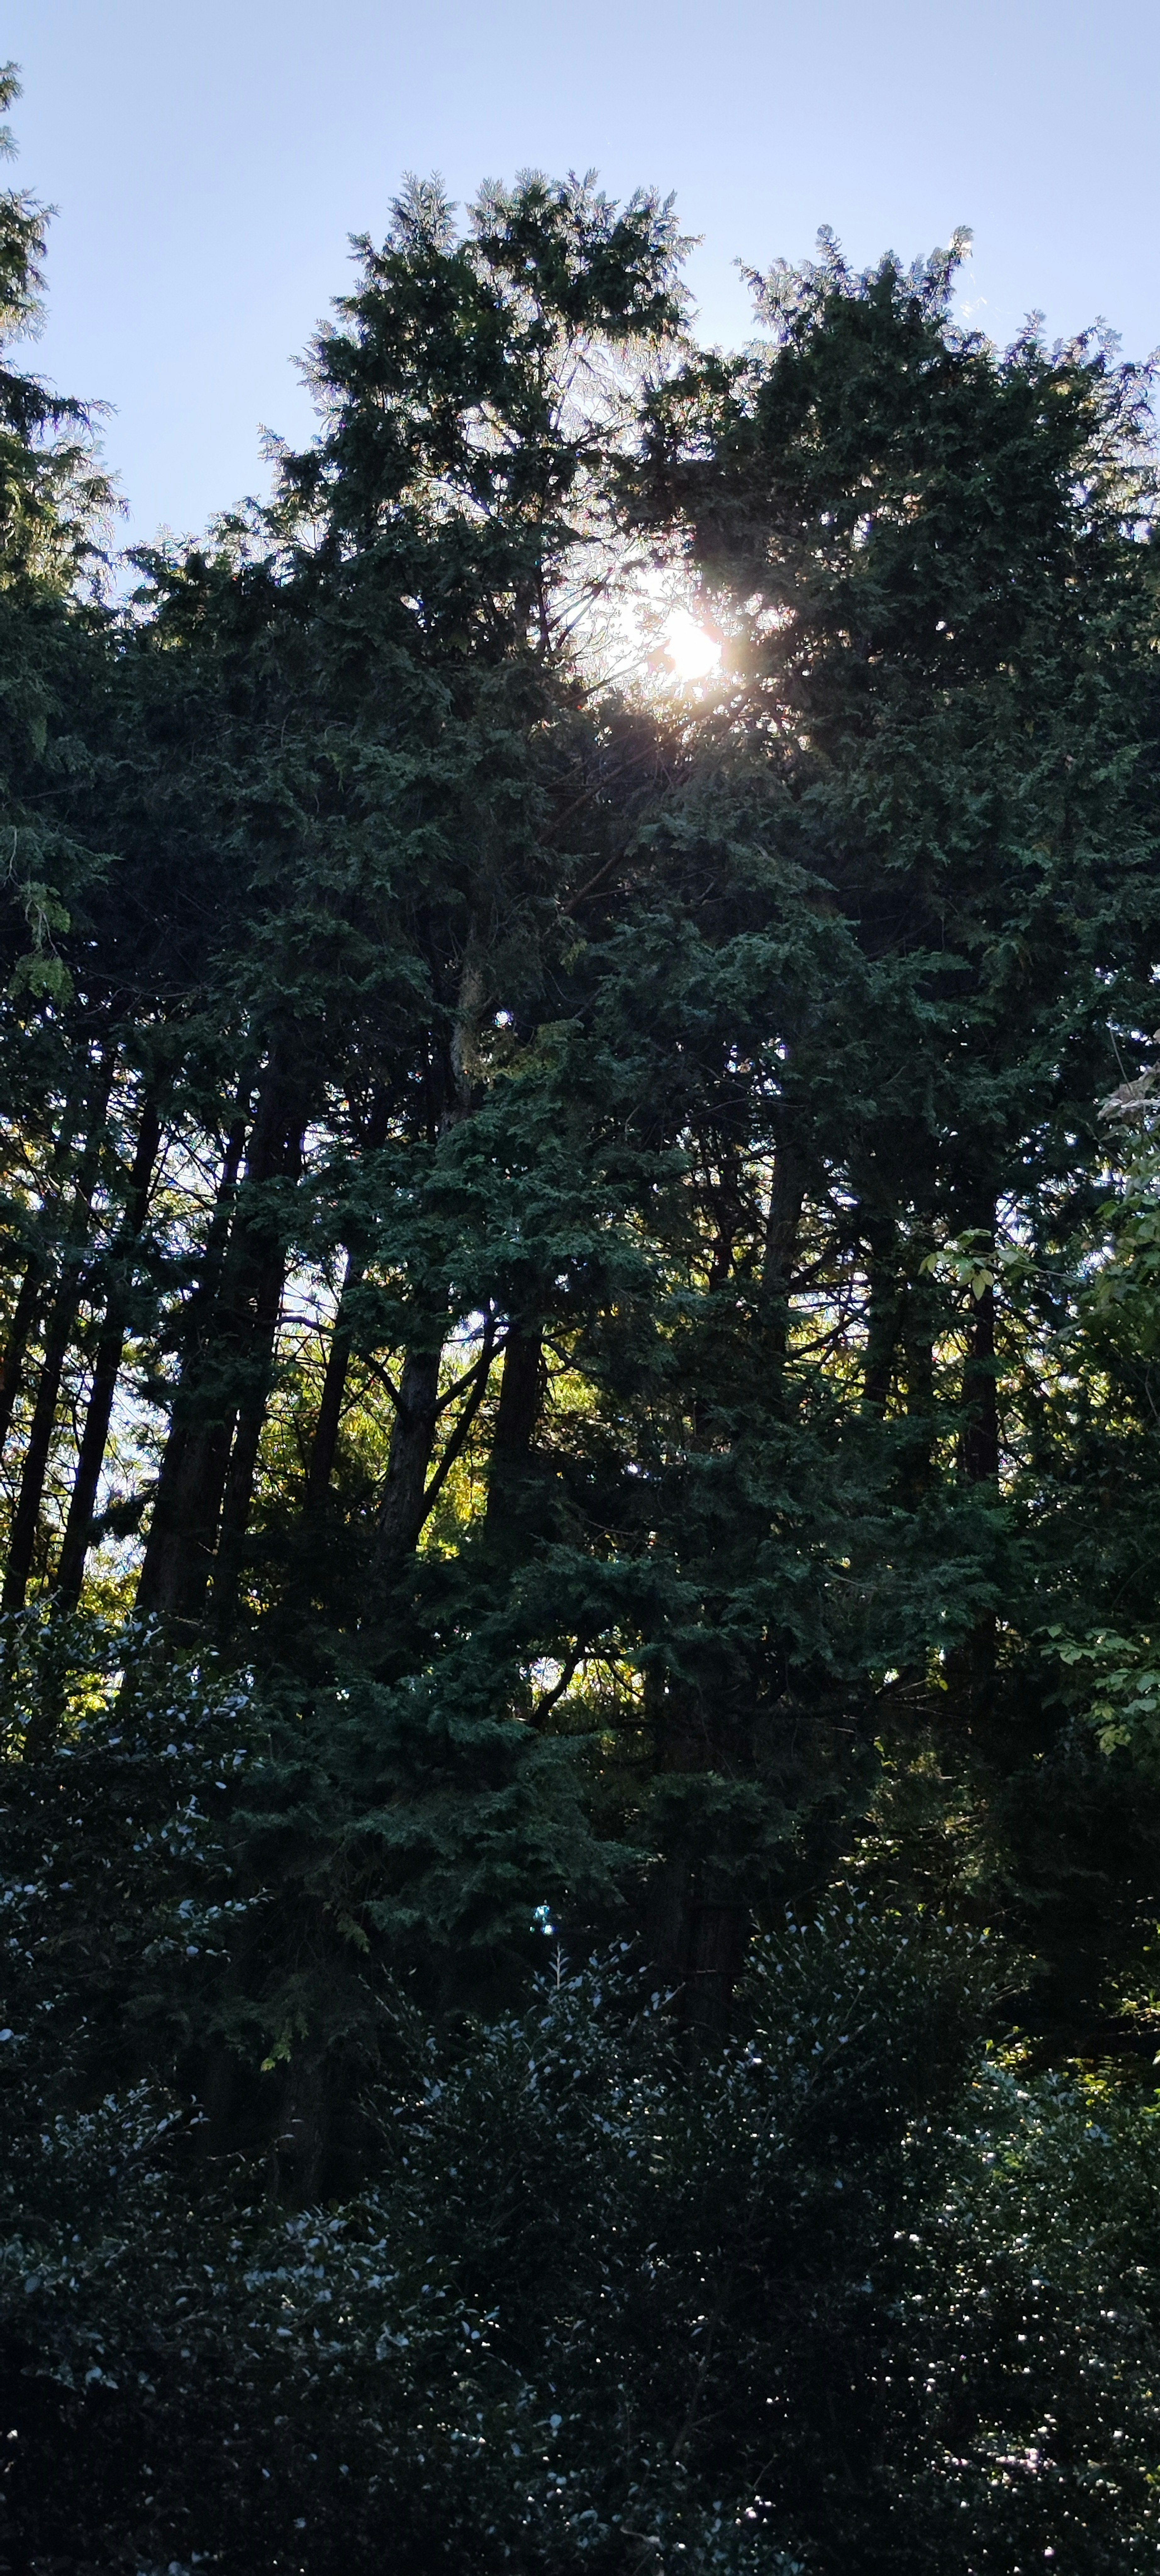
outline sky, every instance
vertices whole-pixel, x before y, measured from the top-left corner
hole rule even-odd
[[[382,235],[403,172],[439,170],[455,198],[469,200],[482,178],[594,168],[615,196],[644,184],[675,191],[683,228],[702,237],[689,268],[705,340],[745,338],[749,303],[736,265],[810,256],[819,223],[830,223],[857,266],[893,247],[906,259],[944,243],[959,222],[975,232],[959,308],[1001,342],[1036,308],[1057,337],[1104,316],[1136,357],[1160,343],[1160,6],[1146,0],[980,0],[958,8],[923,0],[526,0],[126,0],[0,0],[0,55],[18,63],[25,91],[13,114],[18,182],[58,209],[49,240],[49,319],[31,362],[64,391],[110,404],[103,443],[126,500],[125,539],[200,532],[214,512],[265,486],[260,426],[304,442],[313,418],[292,361],[350,275],[350,234]]]

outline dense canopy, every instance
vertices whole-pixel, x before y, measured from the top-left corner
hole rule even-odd
[[[756,338],[738,353],[696,342],[672,205],[527,173],[462,212],[412,179],[309,353],[319,435],[200,543],[140,550],[122,581],[90,414],[18,368],[42,284],[43,216],[26,194],[0,198],[0,1062],[4,2247],[0,2281],[10,2565],[47,2574],[451,2569],[915,2576],[1153,2568],[1159,2315],[1154,1946],[1160,1910],[1160,1094],[1160,604],[1148,379],[1102,336],[999,350],[954,317],[961,247],[854,275],[824,232],[816,265],[752,275]],[[711,644],[685,682],[676,638],[692,624]]]

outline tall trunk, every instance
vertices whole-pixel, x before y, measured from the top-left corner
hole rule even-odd
[[[203,1604],[216,1542],[221,1491],[228,1468],[233,1429],[232,1388],[220,1383],[215,1398],[206,1380],[202,1387],[205,1409],[200,1420],[177,1423],[169,1438],[174,1447],[172,1476],[161,1481],[138,1586],[136,1605],[138,1612],[180,1620],[195,1620]],[[163,1501],[166,1515],[158,1527],[158,1512]]]
[[[254,1194],[275,1178],[298,1176],[306,1110],[275,1064],[266,1076],[247,1152],[245,1181],[237,1196],[221,1268],[220,1289],[188,1351],[175,1404],[171,1442],[177,1436],[175,1464],[169,1483],[163,1475],[138,1592],[138,1607],[185,1621],[200,1616],[214,1559],[237,1426],[242,1425],[230,1531],[231,1550],[244,1530],[269,1380],[269,1370],[284,1268],[284,1255],[276,1227]]]
[[[404,1359],[391,1441],[384,1500],[377,1533],[376,1561],[380,1576],[389,1577],[416,1548],[428,1507],[427,1478],[436,1443],[439,1412],[438,1387],[442,1356],[442,1335],[409,1346]],[[471,931],[466,944],[452,1029],[438,1094],[438,1136],[448,1136],[471,1116],[478,1077],[478,1037],[485,990],[483,969]]]
[[[10,1324],[0,1368],[0,1454],[6,1444],[15,1405],[22,1382],[25,1357],[37,1316],[46,1273],[43,1254],[35,1250],[27,1264]]]
[[[111,1058],[106,1059],[92,1117],[79,1165],[74,1196],[61,1253],[61,1276],[50,1310],[34,1408],[10,1538],[2,1602],[5,1612],[23,1608],[34,1558],[46,1474],[55,1424],[63,1369],[85,1285],[84,1268],[91,1204],[100,1164],[106,1113],[115,1068]]]
[[[526,1491],[534,1437],[543,1401],[545,1372],[542,1333],[513,1324],[506,1345],[488,1477],[486,1528],[492,1533],[517,1513],[522,1496]]]
[[[231,1123],[205,1246],[201,1276],[186,1311],[181,1379],[175,1398],[136,1596],[137,1611],[160,1614],[172,1608],[181,1590],[184,1541],[192,1499],[191,1453],[195,1422],[187,1418],[182,1398],[193,1384],[200,1358],[211,1335],[248,1123],[241,1111]],[[250,1088],[244,1081],[239,1096]]]
[[[884,1417],[890,1397],[902,1312],[902,1297],[897,1265],[897,1250],[894,1226],[890,1220],[877,1215],[864,1218],[865,1236],[869,1249],[869,1306],[863,1391],[863,1401],[867,1411]]]
[[[1000,1454],[998,1406],[996,1377],[995,1290],[990,1283],[972,1298],[968,1347],[962,1377],[963,1426],[960,1438],[960,1469],[967,1484],[998,1481]]]
[[[381,1571],[389,1572],[416,1547],[423,1523],[427,1476],[435,1445],[438,1419],[438,1385],[442,1352],[439,1346],[409,1349],[404,1360],[390,1450],[384,1503],[379,1526],[377,1553]]]
[[[258,1450],[271,1381],[274,1346],[286,1266],[285,1248],[267,1212],[253,1203],[251,1193],[276,1177],[298,1179],[305,1119],[299,1103],[291,1107],[275,1073],[259,1106],[225,1263],[215,1348],[206,1354],[212,1384],[216,1380],[217,1400],[202,1434],[194,1427],[186,1467],[186,1487],[192,1506],[190,1538],[176,1609],[191,1617],[200,1613],[213,1560],[221,1549],[221,1569],[215,1569],[215,1610],[220,1624],[228,1626],[236,1596],[241,1553],[249,1517]]]
[[[751,1909],[737,1903],[707,1901],[694,1894],[687,1900],[682,1981],[682,2019],[687,2030],[707,2041],[724,2028],[732,1995],[743,1966],[752,1923]]]
[[[766,1336],[775,1379],[781,1376],[787,1355],[790,1314],[790,1292],[806,1186],[806,1160],[790,1141],[780,1143],[776,1155],[765,1234],[762,1270],[762,1300],[766,1321]]]
[[[450,1315],[428,1317],[428,1338],[410,1345],[404,1358],[392,1434],[384,1499],[378,1527],[375,1555],[379,1575],[388,1579],[417,1546],[429,1505],[428,1474],[436,1445],[439,1411],[438,1391],[443,1342]],[[438,1138],[449,1136],[472,1115],[480,1069],[478,1060],[479,1026],[487,986],[472,928],[466,942],[453,1023],[446,1054],[434,1049],[431,1060],[442,1068],[432,1094]]]
[[[54,1588],[59,1609],[75,1610],[80,1598],[95,1506],[131,1305],[134,1259],[146,1220],[151,1185],[163,1129],[157,1103],[148,1100],[143,1110],[121,1226],[111,1252],[109,1298],[96,1352],[91,1390]]]
[[[997,1485],[1000,1461],[999,1423],[996,1375],[995,1290],[990,1282],[971,1298],[968,1346],[964,1361],[961,1387],[962,1423],[959,1440],[958,1470],[967,1486]],[[993,1695],[998,1643],[998,1625],[995,1609],[982,1609],[969,1633],[947,1658],[946,1672],[951,1706],[973,1728],[984,1721]],[[995,1217],[993,1202],[973,1232],[993,1245]]]
[[[710,1853],[696,1847],[695,1838],[685,1832],[652,1876],[647,1907],[649,1941],[659,1979],[676,1990],[679,2023],[693,2045],[709,2040],[723,2027],[753,1922],[750,1908],[730,1890],[727,1871],[717,1872]],[[654,1667],[644,1675],[644,1705],[654,1736],[657,1765],[662,1774],[690,1779],[718,1768],[725,1748],[717,1741],[713,1717],[693,1688],[676,1676],[665,1677]]]
[[[55,1423],[63,1367],[81,1299],[82,1287],[79,1263],[73,1263],[57,1290],[50,1312],[28,1442],[26,1448],[17,1503],[13,1519],[1,1605],[5,1612],[23,1608],[32,1570],[45,1479]]]
[[[354,1250],[349,1251],[328,1353],[321,1398],[311,1448],[304,1507],[307,1518],[320,1512],[330,1484],[335,1462],[352,1341],[349,1319],[349,1300],[364,1276],[365,1263]]]
[[[213,1582],[215,1619],[221,1630],[228,1630],[236,1610],[244,1544],[253,1499],[258,1453],[271,1383],[274,1348],[286,1270],[285,1253],[280,1245],[271,1247],[255,1275],[252,1312],[246,1322],[249,1345],[221,1505],[221,1520]]]
[[[25,1357],[38,1316],[49,1267],[43,1247],[35,1244],[28,1260],[7,1335],[0,1370],[0,1454],[7,1443],[15,1404],[22,1384]],[[49,1182],[53,1184],[71,1156],[78,1103],[75,1095],[68,1099],[54,1143],[49,1165]]]
[[[709,2044],[725,2023],[751,1929],[752,1911],[730,1893],[727,1872],[715,1873],[710,1857],[682,1843],[655,1872],[649,1905],[651,1942],[659,1976],[677,1989],[679,2019],[691,2048]],[[773,1411],[778,1405],[788,1351],[792,1289],[808,1176],[807,1159],[795,1141],[785,1137],[777,1147],[762,1256],[759,1311],[762,1357],[770,1373]],[[644,1707],[656,1734],[658,1763],[663,1772],[691,1777],[721,1767],[732,1770],[737,1756],[718,1739],[718,1724],[685,1683],[650,1670],[645,1677]]]
[[[343,1402],[352,1348],[350,1317],[351,1302],[366,1273],[365,1245],[352,1232],[324,1376],[323,1387],[311,1450],[304,1503],[304,1517],[310,1522],[322,1508],[333,1474],[341,1423]],[[374,1098],[359,1139],[361,1152],[377,1150],[384,1143],[391,1121],[391,1101],[387,1093],[379,1092]]]
[[[932,1278],[920,1274],[910,1279],[903,1299],[901,1337],[907,1437],[901,1480],[904,1501],[914,1508],[930,1486],[935,1426],[935,1382],[934,1349],[936,1322],[936,1293]]]

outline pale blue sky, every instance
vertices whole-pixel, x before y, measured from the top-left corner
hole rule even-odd
[[[0,0],[0,53],[20,62],[26,92],[15,113],[19,180],[60,209],[50,237],[50,321],[34,362],[67,390],[113,403],[105,447],[131,505],[133,534],[200,529],[209,514],[262,484],[258,422],[304,438],[311,416],[289,362],[348,275],[347,234],[381,231],[402,170],[439,168],[455,196],[530,163],[554,172],[594,165],[615,194],[644,182],[676,190],[684,227],[705,237],[691,267],[706,338],[744,334],[748,305],[732,263],[809,255],[818,223],[831,222],[859,265],[891,245],[906,257],[945,242],[956,221],[973,224],[977,246],[962,298],[985,328],[1005,340],[1034,305],[1060,335],[1103,313],[1137,356],[1160,340],[1160,8],[1155,0],[987,0],[955,9],[920,0],[590,0],[429,1],[276,0]]]

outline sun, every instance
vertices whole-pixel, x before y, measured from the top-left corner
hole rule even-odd
[[[721,645],[697,624],[687,609],[678,606],[672,611],[663,630],[660,649],[676,683],[681,686],[693,684],[707,677],[720,663]]]
[[[667,693],[687,689],[696,690],[720,669],[723,640],[700,625],[688,605],[673,595],[675,584],[670,571],[654,566],[638,568],[637,577],[613,596],[602,621],[594,626],[593,637],[608,682],[621,682]]]

